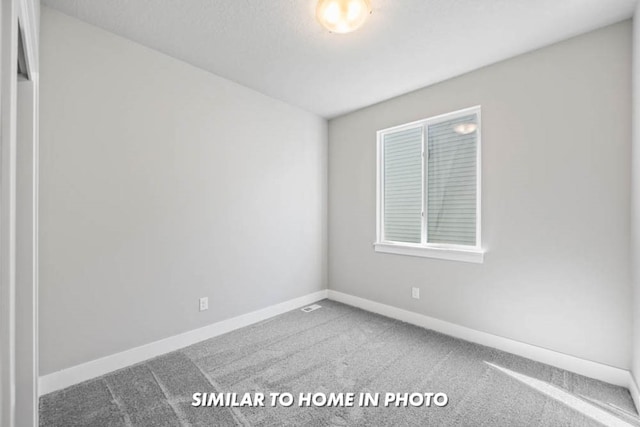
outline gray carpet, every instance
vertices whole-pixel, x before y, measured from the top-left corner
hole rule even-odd
[[[591,379],[490,348],[467,342],[324,299],[321,309],[308,313],[297,310],[72,387],[43,396],[40,402],[41,426],[360,426],[561,426],[640,425],[628,390]],[[301,393],[375,392],[384,393],[442,392],[448,394],[449,402],[446,407],[358,407],[272,407],[268,404],[264,407],[192,407],[192,395],[196,392],[289,392],[297,397]]]

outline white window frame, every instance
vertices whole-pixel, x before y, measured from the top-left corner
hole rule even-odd
[[[377,176],[376,180],[377,192],[377,233],[374,247],[376,252],[450,260],[477,263],[483,263],[485,251],[482,247],[481,228],[482,220],[481,211],[481,179],[482,175],[481,152],[481,131],[482,127],[481,112],[480,105],[384,129],[377,132]],[[426,180],[428,163],[425,157],[425,145],[428,140],[428,127],[432,125],[464,116],[476,113],[478,125],[477,131],[476,156],[476,245],[438,244],[428,243],[427,237],[428,227],[427,208],[426,204],[428,187]],[[422,204],[422,235],[420,244],[386,241],[384,234],[384,159],[383,138],[385,134],[413,128],[422,128],[422,181],[423,185]]]

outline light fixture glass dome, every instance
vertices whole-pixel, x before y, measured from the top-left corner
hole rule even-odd
[[[346,33],[351,32],[359,28],[365,21],[371,11],[369,0],[319,0],[316,11],[316,15],[319,22],[330,31],[336,33]]]
[[[461,135],[465,135],[470,134],[476,131],[477,129],[477,124],[473,123],[462,123],[457,125],[453,128],[455,132]]]

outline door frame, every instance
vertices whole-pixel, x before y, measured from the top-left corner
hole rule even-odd
[[[38,53],[39,16],[39,2],[35,0],[2,0],[0,4],[0,243],[0,425],[7,427],[37,425],[38,390],[37,319],[37,171],[39,74]],[[16,349],[16,276],[24,278],[31,291],[27,300],[19,302],[20,310],[30,310],[26,314],[32,321],[26,333],[21,328],[19,344],[27,343],[32,358],[28,363],[27,369],[17,369],[17,354],[22,358],[25,349]],[[18,42],[20,36],[22,44],[24,71],[28,79],[18,82]],[[29,145],[24,161],[18,162],[18,143],[22,150],[25,140]],[[21,112],[18,118],[18,92],[26,88],[28,92],[27,98],[21,98]],[[17,228],[18,214],[28,216],[25,227]],[[29,393],[17,392],[17,384],[28,388]],[[28,181],[29,185],[18,184],[18,176],[21,183]]]

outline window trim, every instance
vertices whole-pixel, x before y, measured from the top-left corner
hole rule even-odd
[[[483,263],[485,251],[482,247],[481,225],[482,221],[481,209],[482,169],[481,157],[482,149],[481,139],[482,132],[481,105],[471,107],[391,127],[377,131],[376,204],[376,240],[374,247],[376,252],[425,257],[467,262]],[[426,180],[428,164],[425,158],[425,145],[428,140],[428,126],[476,113],[478,122],[476,148],[476,244],[472,246],[451,244],[440,244],[428,243],[428,231],[427,216],[428,208],[426,204],[428,200]],[[385,134],[418,127],[422,129],[422,181],[423,185],[422,198],[422,235],[420,244],[397,242],[384,240],[384,159],[383,138]]]

